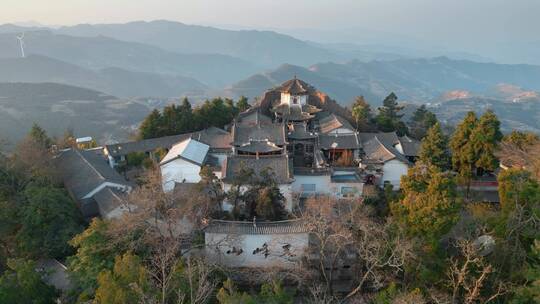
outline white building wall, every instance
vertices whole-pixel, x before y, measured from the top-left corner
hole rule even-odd
[[[330,180],[330,175],[295,175],[295,180],[292,184],[292,191],[295,193],[300,193],[304,192],[309,195],[314,194],[330,194],[335,192],[336,190],[332,188]],[[303,185],[315,185],[315,192],[309,191],[303,191]]]
[[[297,99],[297,105],[303,105],[307,104],[307,95],[293,96],[287,93],[281,93],[281,104],[285,104],[290,105],[288,106],[294,105],[293,101],[293,97]]]
[[[384,185],[384,182],[387,181],[393,185],[393,189],[396,190],[400,189],[400,184],[401,176],[406,175],[408,171],[408,165],[401,161],[396,159],[394,159],[384,163],[383,168],[382,185]]]
[[[285,204],[285,209],[290,212],[292,211],[294,207],[293,203],[292,194],[292,188],[291,184],[282,184],[278,186],[281,193],[282,193],[285,199],[284,206]]]
[[[399,143],[394,146],[399,153],[404,154],[403,148],[401,144],[402,143]]]
[[[201,167],[185,160],[178,158],[167,163],[161,166],[161,172],[163,188],[164,192],[173,191],[175,182],[180,183],[186,182],[189,183],[198,183],[201,179],[199,174]]]
[[[280,234],[255,234],[235,235],[215,233],[205,233],[205,252],[208,258],[217,263],[231,267],[257,267],[263,268],[276,267],[285,268],[294,267],[304,254],[308,248],[308,233]],[[254,254],[253,252],[258,248],[262,248],[266,242],[269,250],[267,258],[263,253]],[[232,250],[234,246],[237,250],[241,249],[242,253],[238,255],[233,253],[227,254],[227,251]],[[282,246],[291,245],[288,253]]]
[[[309,175],[295,175],[295,180],[292,185],[292,192],[302,194],[305,196],[314,195],[330,195],[336,198],[343,198],[342,193],[342,187],[351,187],[356,189],[356,197],[362,195],[363,189],[363,183],[356,182],[354,183],[339,182],[341,183],[331,182],[331,175],[319,175],[315,176]],[[305,191],[305,185],[315,185],[315,191]],[[334,175],[345,174],[350,174],[350,172],[335,172]]]

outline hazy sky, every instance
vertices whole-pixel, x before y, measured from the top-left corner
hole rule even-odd
[[[124,0],[0,0],[0,23],[32,21],[53,25],[87,23],[117,23],[138,20],[168,19],[189,23],[219,25],[239,25],[258,28],[313,28],[317,29],[360,28],[372,29],[440,42],[459,43],[464,45],[477,43],[481,41],[492,42],[500,42],[516,39],[540,41],[540,0],[331,0]]]

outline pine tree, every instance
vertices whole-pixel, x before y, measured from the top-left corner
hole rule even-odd
[[[423,163],[429,166],[434,166],[438,168],[442,171],[445,171],[450,168],[450,157],[448,149],[448,141],[447,137],[443,133],[438,122],[428,130],[426,137],[422,140],[419,153],[419,160]]]
[[[503,137],[503,136],[500,130],[500,122],[495,114],[492,110],[487,110],[480,118],[471,136],[471,140],[474,151],[477,157],[474,165],[478,168],[482,168],[483,170],[492,171],[496,169],[499,165],[498,159],[495,155],[495,151]]]
[[[398,113],[403,109],[403,106],[398,105],[397,100],[398,98],[393,92],[385,98],[383,102],[383,106],[378,108],[379,112],[376,118],[377,126],[380,131],[386,132],[390,132],[395,131],[401,136],[407,134],[408,131],[406,125],[402,122],[400,120],[403,115]]]
[[[476,160],[477,162],[477,156],[473,147],[471,140],[472,135],[475,131],[478,123],[478,120],[475,113],[471,111],[467,113],[467,114],[461,123],[457,127],[450,140],[450,147],[452,155],[452,162],[453,170],[457,172],[460,183],[467,185],[467,195],[470,183],[473,176]]]
[[[437,121],[436,115],[428,110],[425,105],[421,105],[420,107],[415,110],[411,119],[410,123],[411,127],[410,128],[410,132],[411,136],[419,140],[420,140],[426,136],[427,132]]]
[[[242,95],[237,102],[236,106],[238,109],[240,113],[245,111],[249,109],[251,107],[248,101],[248,98]]]
[[[12,259],[7,262],[8,269],[0,276],[0,303],[22,303],[45,304],[52,304],[57,302],[55,300],[59,295],[55,288],[46,284],[42,279],[42,275],[36,271],[37,267],[33,261],[28,261],[21,259]]]
[[[139,129],[141,139],[146,139],[160,137],[162,134],[162,116],[159,110],[155,109],[144,119]]]
[[[36,123],[34,123],[28,135],[28,139],[30,140],[34,143],[45,149],[49,148],[52,144],[53,140],[49,137],[44,129]]]
[[[402,178],[403,199],[391,204],[392,213],[397,220],[410,235],[422,237],[433,240],[437,240],[444,234],[456,223],[459,218],[460,203],[457,197],[456,186],[453,178],[450,174],[442,172],[433,166],[429,167],[419,163],[416,166],[410,169],[408,175]]]
[[[177,134],[181,134],[198,130],[199,127],[197,126],[194,118],[192,106],[187,98],[184,98],[179,108],[179,115],[178,119],[179,119],[178,125],[179,131]]]

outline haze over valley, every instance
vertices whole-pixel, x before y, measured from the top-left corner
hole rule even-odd
[[[282,30],[307,38],[315,38],[317,32],[323,41],[303,40],[290,35],[268,30],[226,29],[160,20],[109,24],[88,24],[54,27],[5,24],[0,26],[0,81],[5,89],[16,83],[25,87],[26,96],[20,97],[18,91],[0,91],[5,121],[26,117],[18,123],[27,128],[32,120],[44,125],[55,113],[40,107],[40,116],[33,113],[37,108],[28,105],[43,103],[40,83],[58,83],[58,89],[77,87],[97,91],[101,95],[115,96],[106,101],[91,98],[91,102],[130,101],[122,114],[130,119],[110,119],[107,124],[116,124],[119,129],[133,128],[142,118],[139,106],[133,106],[133,100],[155,100],[160,106],[187,96],[194,104],[219,96],[236,99],[245,95],[252,101],[267,90],[295,76],[309,82],[344,106],[349,106],[356,96],[363,95],[374,107],[378,106],[389,92],[395,92],[401,101],[414,106],[427,104],[448,121],[460,119],[464,112],[457,105],[466,101],[469,109],[480,110],[490,106],[496,109],[505,129],[514,128],[538,131],[540,76],[540,66],[532,64],[505,64],[478,54],[428,46],[420,43],[415,49],[406,43],[401,47],[397,46],[405,36],[393,35],[395,46],[384,46],[384,41],[374,44],[376,35],[369,31],[353,35],[337,35],[339,43],[318,31]],[[98,134],[91,135],[112,140],[125,139],[125,132]],[[18,139],[22,135],[6,130],[2,136],[12,141]],[[70,95],[58,94],[56,103],[72,102]],[[59,123],[58,130],[75,126],[66,118]],[[83,114],[94,121],[104,120],[90,113]],[[70,110],[73,115],[81,114],[77,108]],[[23,51],[17,36],[23,39]],[[365,42],[354,40],[364,36]],[[30,103],[21,107],[21,103]]]

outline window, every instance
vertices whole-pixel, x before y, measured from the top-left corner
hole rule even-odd
[[[298,104],[298,102],[297,97],[293,97],[293,104]]]

